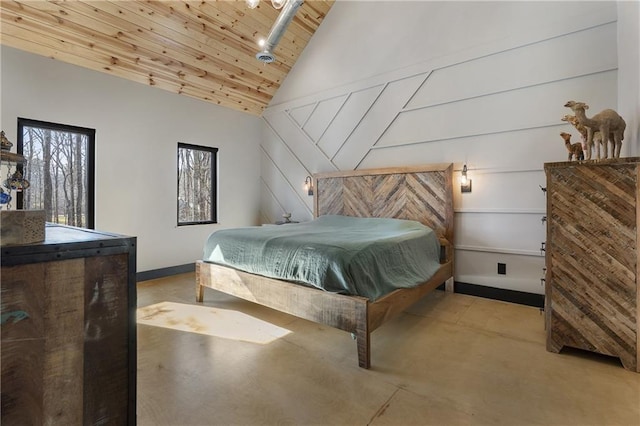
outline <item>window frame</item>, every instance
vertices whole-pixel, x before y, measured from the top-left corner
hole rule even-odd
[[[218,224],[217,217],[217,196],[218,178],[217,174],[218,162],[218,148],[214,147],[179,142],[177,143],[176,160],[176,222],[178,227],[184,226]],[[180,172],[180,149],[186,149],[203,151],[211,154],[211,168],[210,172],[211,178],[211,204],[210,219],[201,221],[180,221]]]
[[[18,117],[17,122],[17,152],[22,155],[24,152],[24,127],[34,127],[51,130],[59,132],[79,133],[87,136],[87,149],[86,153],[87,159],[86,167],[87,179],[86,183],[87,189],[87,201],[87,218],[86,229],[95,229],[95,148],[96,130],[94,129],[76,126]],[[17,209],[23,209],[24,205],[23,193],[18,191],[16,199]],[[24,166],[20,164],[15,168],[24,174]]]

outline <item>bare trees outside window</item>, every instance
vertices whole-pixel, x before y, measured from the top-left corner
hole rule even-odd
[[[36,210],[45,210],[46,221],[68,225],[94,229],[94,174],[95,130],[26,119],[18,118],[18,129],[17,149],[26,159],[22,172],[24,177],[31,183],[31,188],[17,195],[17,205],[19,209]]]
[[[217,219],[216,215],[217,157],[217,148],[178,143],[178,225],[184,225],[216,223]]]

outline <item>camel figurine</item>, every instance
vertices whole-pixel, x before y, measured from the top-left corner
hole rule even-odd
[[[580,134],[582,136],[583,142],[586,142],[587,138],[587,128],[580,124],[577,117],[572,115],[564,115],[561,120],[569,123],[573,125]],[[595,136],[594,134],[594,138],[595,140]]]
[[[586,103],[573,101],[568,101],[564,106],[570,108],[574,113],[579,124],[587,128],[587,159],[590,160],[594,141],[594,134],[599,131],[601,136],[602,143],[604,150],[604,157],[606,160],[608,153],[608,142],[612,143],[612,158],[619,158],[626,125],[625,121],[613,109],[606,109],[590,118],[586,117],[585,111],[590,107]],[[601,159],[599,142],[596,146],[597,159]]]
[[[568,133],[563,132],[559,134],[563,138],[566,147],[568,151],[568,159],[570,162],[575,155],[576,160],[580,161],[584,160],[584,156],[583,147],[581,143],[571,143],[570,140],[572,135]]]
[[[582,139],[582,143],[586,145],[588,137],[588,131],[586,127],[580,124],[577,117],[573,115],[564,115],[561,120],[569,123],[573,125],[579,133]],[[603,144],[601,135],[599,131],[593,133],[593,138],[594,144]]]

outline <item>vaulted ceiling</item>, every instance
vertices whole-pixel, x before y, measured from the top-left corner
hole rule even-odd
[[[266,38],[279,13],[268,0],[262,0],[256,9],[249,9],[244,0],[230,1],[88,1],[0,0],[1,24],[0,28],[1,44],[127,79],[259,116],[267,105],[333,4],[334,0],[307,0],[298,11],[274,51],[277,60],[269,65],[255,59],[259,38]]]

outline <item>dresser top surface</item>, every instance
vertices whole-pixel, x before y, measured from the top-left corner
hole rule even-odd
[[[551,162],[544,163],[544,169],[547,170],[556,168],[579,167],[591,167],[614,166],[634,166],[640,163],[640,157],[626,157],[624,158],[614,158],[595,160],[573,161]]]
[[[3,266],[19,263],[28,263],[32,261],[40,261],[59,260],[90,255],[96,255],[119,252],[124,253],[131,252],[135,253],[136,238],[117,234],[87,229],[47,223],[45,230],[45,240],[37,243],[2,246],[1,255],[1,262]]]
[[[59,244],[81,242],[87,242],[103,240],[128,238],[127,236],[89,229],[73,227],[49,223],[47,223],[45,230],[45,241],[37,244]]]

